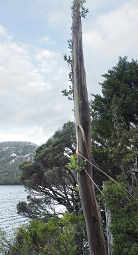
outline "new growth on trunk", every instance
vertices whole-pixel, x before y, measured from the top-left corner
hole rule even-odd
[[[101,220],[99,208],[98,209],[95,193],[93,184],[90,178],[92,178],[92,169],[90,164],[86,162],[85,167],[81,167],[81,162],[82,160],[81,155],[90,161],[92,160],[91,153],[91,125],[89,109],[87,89],[86,82],[86,77],[85,73],[83,53],[82,42],[82,29],[80,8],[81,2],[80,0],[74,0],[73,10],[73,14],[72,19],[73,19],[72,28],[72,59],[73,83],[74,105],[75,117],[76,127],[77,149],[78,164],[80,165],[80,171],[78,174],[78,180],[80,196],[81,201],[86,224],[90,253],[92,255],[106,255],[106,251],[104,237],[101,224]]]

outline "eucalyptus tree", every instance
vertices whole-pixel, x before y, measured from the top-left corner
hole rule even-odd
[[[84,64],[82,42],[82,34],[81,13],[81,9],[84,1],[74,0],[73,3],[73,13],[72,17],[73,21],[72,26],[72,77],[73,89],[74,103],[75,117],[76,127],[77,149],[76,153],[77,153],[79,169],[78,174],[78,180],[80,196],[81,201],[86,224],[90,254],[101,255],[101,254],[106,255],[106,250],[103,232],[101,222],[100,212],[98,208],[94,189],[92,171],[90,163],[92,158],[91,155],[91,126],[89,106],[88,99],[86,81],[85,71]],[[85,166],[82,167],[82,161],[85,157]]]

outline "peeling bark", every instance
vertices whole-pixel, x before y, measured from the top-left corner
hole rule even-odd
[[[78,162],[81,162],[82,159],[79,157],[79,153],[86,157],[91,162],[91,127],[90,116],[87,91],[85,70],[84,65],[83,51],[82,44],[82,30],[80,10],[80,0],[74,0],[73,16],[72,35],[72,58],[73,80],[74,107],[75,114],[76,128],[77,147],[78,157]],[[78,181],[81,201],[86,224],[90,253],[92,255],[106,255],[106,251],[104,237],[102,229],[101,222],[100,212],[97,205],[93,184],[87,174],[88,173],[92,178],[92,169],[89,163],[86,163],[85,169],[80,168],[80,172],[78,175]]]
[[[112,255],[113,243],[113,237],[110,229],[111,223],[111,215],[110,211],[106,209],[105,211],[106,221],[106,228],[107,240],[108,254],[108,255]]]

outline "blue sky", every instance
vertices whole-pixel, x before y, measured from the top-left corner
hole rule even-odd
[[[34,0],[4,0],[6,1],[1,0],[0,5],[0,10],[1,24],[7,28],[10,33],[14,35],[15,39],[32,45],[33,46],[42,46],[42,39],[49,37],[53,42],[57,41],[57,34],[58,38],[57,49],[59,46],[60,50],[63,44],[64,45],[67,38],[66,34],[70,31],[68,29],[70,26],[69,22],[70,18],[70,6],[69,1],[65,0],[66,1],[52,0],[54,1]],[[50,48],[54,45],[49,45]],[[65,22],[64,24],[61,22]],[[45,46],[43,42],[44,47]]]
[[[0,93],[0,117],[1,121],[0,132],[0,141],[15,140],[25,140],[41,144],[45,142],[48,138],[68,120],[73,120],[72,104],[65,99],[61,94],[61,90],[66,89],[68,82],[67,67],[63,60],[63,56],[67,51],[67,41],[71,36],[71,13],[70,8],[72,0],[50,0],[0,0],[0,84],[1,88]],[[83,23],[83,41],[87,80],[89,94],[94,93],[101,93],[99,83],[102,79],[101,75],[114,65],[116,64],[119,56],[127,56],[131,58],[137,59],[138,51],[138,35],[137,31],[138,25],[138,0],[101,0],[87,0],[87,5],[89,9],[89,13],[87,18]]]

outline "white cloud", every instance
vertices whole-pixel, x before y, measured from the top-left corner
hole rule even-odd
[[[86,2],[86,7],[87,5],[89,9],[93,11],[94,9],[94,11],[98,9],[102,10],[103,11],[108,8],[108,9],[112,7],[112,9],[114,5],[119,5],[125,1],[123,0],[117,0],[119,1],[109,0],[111,1],[105,0],[101,0],[103,1],[99,0],[94,1],[88,0]],[[134,0],[130,0],[132,1]],[[125,0],[126,1],[128,0]]]
[[[0,25],[0,37],[5,37],[9,39],[11,38],[11,37],[8,32],[6,28],[4,26]]]
[[[45,30],[41,30],[37,41],[41,46],[45,44],[45,48],[36,48],[33,44],[29,46],[16,39],[16,34],[12,35],[4,26],[0,25],[0,95],[0,117],[1,121],[0,132],[0,140],[28,140],[39,143],[47,140],[50,135],[66,121],[72,118],[73,113],[71,109],[73,108],[71,103],[61,95],[61,91],[66,87],[67,79],[67,72],[65,64],[63,60],[63,54],[59,53],[57,49],[64,47],[61,43],[65,44],[64,40],[70,32],[71,23],[70,12],[71,1],[65,0],[66,1],[54,0],[54,6],[52,1],[38,0],[34,0],[30,10],[30,14],[34,21],[38,20],[41,21],[36,29],[36,34],[40,24],[44,24]],[[87,5],[90,10],[90,13],[84,23],[84,51],[86,59],[85,63],[87,72],[87,78],[90,92],[95,93],[100,91],[98,83],[101,79],[101,75],[114,65],[117,60],[119,55],[122,56],[127,55],[134,58],[137,56],[138,48],[138,36],[137,32],[138,22],[138,2],[135,0],[128,1],[120,0],[116,1],[100,0],[94,1],[88,0]],[[16,25],[12,23],[12,28]],[[40,33],[46,31],[46,34]]]
[[[0,105],[1,109],[0,114],[0,119],[2,120],[0,130],[1,135],[0,139],[4,141],[7,136],[7,140],[28,140],[39,143],[46,141],[50,135],[66,121],[69,120],[72,114],[69,104],[65,98],[61,95],[61,91],[64,87],[66,80],[63,64],[62,54],[46,49],[32,49],[28,46],[9,38],[5,36],[5,41],[0,41],[0,79],[1,83],[0,96]],[[63,105],[66,104],[63,111]]]
[[[138,23],[138,2],[134,1],[130,2],[127,2],[118,7],[103,14],[98,15],[94,23],[91,22],[91,29],[90,25],[85,27],[84,40],[86,58],[87,62],[88,72],[88,81],[95,85],[93,88],[93,92],[100,89],[97,82],[101,80],[100,76],[107,71],[107,69],[112,67],[112,66],[117,60],[119,56],[128,56],[134,58],[137,56],[138,48],[138,35],[137,31]]]
[[[136,33],[138,25],[138,4],[136,5],[130,4],[132,3],[128,3],[126,4],[114,11],[112,11],[98,18],[95,28],[87,31],[85,35],[86,43],[87,46],[94,50],[100,50],[101,53],[107,56],[108,55],[119,55],[120,53],[124,53],[133,49],[130,46],[135,44],[136,47],[136,42],[138,38],[138,34]]]

